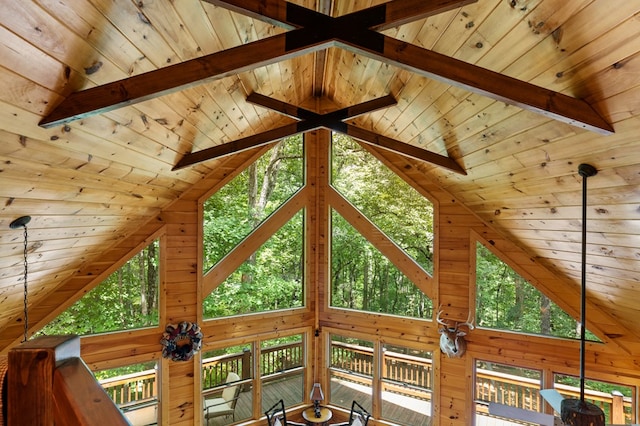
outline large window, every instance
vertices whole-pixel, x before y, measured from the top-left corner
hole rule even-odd
[[[374,396],[373,391],[373,383],[379,383],[381,389],[380,400],[382,419],[407,426],[420,426],[430,424],[432,413],[432,391],[433,377],[432,352],[403,346],[332,334],[330,338],[330,364],[329,368],[330,386],[330,404],[348,409],[352,401],[356,400],[371,413]],[[379,361],[381,368],[379,372],[375,368]]]
[[[72,334],[85,335],[112,331],[127,330],[158,325],[159,263],[159,241],[156,240],[131,258],[130,260],[47,325],[41,330],[39,334]]]
[[[304,305],[304,230],[305,210],[290,201],[304,183],[303,139],[302,134],[282,140],[208,199],[203,205],[203,263],[206,274],[216,275],[217,268],[224,271],[216,282],[212,284],[213,291],[205,297],[203,304],[204,317],[208,319],[300,307]],[[289,219],[274,232],[275,226],[267,219],[277,212]],[[262,235],[271,235],[265,241]]]
[[[334,307],[426,319],[432,317],[432,302],[424,291],[433,269],[433,204],[348,136],[333,134],[331,165],[331,184],[344,199],[333,202],[331,212],[331,248],[330,305]]]
[[[230,424],[236,421],[246,420],[252,417],[252,403],[253,393],[251,392],[253,375],[253,354],[252,345],[241,345],[204,352],[202,356],[202,364],[203,406],[205,424],[212,425],[223,425]]]
[[[262,382],[262,407],[264,412],[280,399],[284,400],[285,406],[290,406],[302,403],[304,399],[304,382],[305,348],[303,335],[294,335],[286,337],[266,340],[261,341],[260,377]]]
[[[477,241],[476,246],[476,317],[477,325],[482,327],[570,338],[578,338],[579,323],[560,308],[481,243]],[[600,341],[597,337],[587,331],[588,340]]]
[[[543,377],[551,377],[551,372],[485,361],[477,360],[475,367],[475,394],[476,424],[482,424],[477,418],[490,417],[496,417],[489,414],[489,403],[501,404],[521,410],[517,415],[528,416],[527,411],[540,412],[547,412],[550,406],[544,403],[540,393],[541,389],[555,388],[563,398],[571,398],[580,399],[580,382],[577,377],[560,374],[553,374],[554,383],[544,383]],[[604,411],[606,424],[633,424],[635,417],[635,386],[624,385],[592,380],[585,380],[585,400],[598,406]],[[505,424],[511,424],[511,418],[507,418]],[[556,417],[561,414],[555,413]]]
[[[254,418],[253,401],[257,396],[257,390],[260,389],[260,414],[282,398],[287,407],[301,404],[304,400],[304,372],[306,361],[306,352],[305,337],[302,333],[260,340],[203,352],[202,359],[203,405],[205,423],[212,426],[221,426]]]
[[[476,361],[475,370],[475,396],[476,424],[485,424],[486,419],[481,422],[479,418],[496,418],[489,414],[489,403],[496,403],[534,412],[541,412],[543,408],[539,392],[542,387],[542,371],[483,361]],[[524,424],[533,426],[533,423],[524,423],[520,422],[517,424]],[[510,423],[497,423],[495,424],[510,424]]]
[[[398,419],[401,415],[405,419],[403,424],[426,425],[430,424],[432,415],[433,370],[432,357],[432,352],[397,345],[383,344],[382,349],[382,418],[390,420]]]
[[[303,263],[304,257],[303,243],[304,221],[304,211],[301,210],[254,253],[253,253],[210,294],[205,299],[203,305],[204,317],[208,319],[245,314],[300,307],[304,305],[303,277],[304,271]]]
[[[159,386],[157,374],[157,362],[151,362],[131,365],[112,369],[102,370],[94,372],[95,377],[109,396],[123,412],[125,416],[132,424],[141,425],[151,425],[157,423],[158,401],[158,390]]]
[[[258,227],[260,223],[288,200],[304,183],[303,136],[300,134],[283,140],[261,157],[209,198],[204,204],[203,237],[204,271],[208,270],[226,255],[254,230]]]
[[[391,170],[366,151],[356,142],[346,135],[334,133],[332,143],[331,170],[331,184],[339,192],[421,267],[429,273],[433,273],[433,264],[434,230],[433,224],[434,210],[432,203]]]

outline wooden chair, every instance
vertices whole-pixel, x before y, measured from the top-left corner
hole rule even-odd
[[[284,401],[281,399],[271,407],[265,413],[267,420],[269,426],[307,426],[303,423],[295,422],[291,421],[287,421],[285,409],[284,405]]]
[[[232,416],[233,421],[235,421],[235,409],[241,388],[239,383],[240,377],[235,372],[229,372],[224,383],[227,385],[222,392],[221,397],[205,399],[204,402],[204,417],[207,424],[213,418],[223,416]]]
[[[371,416],[364,407],[361,406],[358,402],[353,400],[348,422],[336,423],[330,426],[367,426],[369,419]]]

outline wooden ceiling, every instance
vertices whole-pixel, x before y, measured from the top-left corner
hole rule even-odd
[[[345,109],[392,95],[394,104],[346,121],[347,134],[426,160],[450,161],[462,170],[427,161],[416,162],[422,173],[542,263],[571,278],[577,287],[580,281],[582,180],[577,171],[579,163],[591,163],[599,172],[589,180],[587,271],[590,301],[640,338],[640,143],[640,2],[617,2],[614,8],[608,0],[480,0],[472,2],[397,0],[386,4],[382,18],[374,7],[383,1],[304,0],[291,2],[310,10],[288,6],[282,1],[220,1],[33,0],[5,2],[0,10],[0,314],[0,331],[19,320],[22,314],[22,233],[8,228],[11,220],[29,214],[29,282],[34,306],[65,284],[80,268],[98,260],[105,249],[133,233],[216,167],[215,160],[179,164],[193,152],[227,153],[271,141],[280,128],[320,119],[327,128],[342,123],[326,108]]]

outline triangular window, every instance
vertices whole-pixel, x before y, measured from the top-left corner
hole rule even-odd
[[[138,253],[101,283],[85,295],[42,329],[40,334],[72,334],[85,335],[112,331],[127,330],[158,325],[159,251],[159,241],[156,240]]]
[[[253,253],[210,294],[204,299],[204,317],[208,319],[236,315],[299,307],[304,305],[303,278],[303,249],[304,211],[300,210],[281,228],[268,239],[258,250]]]
[[[429,274],[433,274],[433,251],[434,233],[433,222],[434,212],[433,205],[429,200],[364,149],[356,142],[346,135],[334,133],[332,144],[332,167],[331,182],[332,186],[371,221],[389,238]]]
[[[489,328],[569,338],[579,338],[579,323],[560,308],[481,243],[477,241],[476,248],[476,317],[478,326]],[[600,341],[595,335],[587,331],[587,340]]]
[[[203,239],[203,266],[205,272],[219,261],[255,229],[271,214],[304,185],[303,135],[299,134],[285,139],[277,144],[204,202]]]

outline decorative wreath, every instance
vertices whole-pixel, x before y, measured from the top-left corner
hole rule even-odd
[[[174,361],[188,361],[200,350],[203,336],[198,325],[194,323],[183,321],[176,326],[175,324],[168,324],[162,337],[161,342],[163,346],[162,355],[164,358],[168,358]]]

